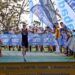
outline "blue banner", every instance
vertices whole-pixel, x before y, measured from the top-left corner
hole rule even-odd
[[[36,45],[45,45],[43,46],[52,45],[56,45],[55,38],[55,36],[51,33],[43,34],[39,34],[29,33],[28,35],[28,39],[29,45],[35,46]],[[22,39],[22,35],[20,34],[14,35],[16,34],[1,34],[0,37],[1,41],[2,39],[3,45],[5,45],[10,46],[8,45],[13,46],[21,46]]]
[[[33,6],[31,9],[32,13],[34,13],[40,20],[41,21],[46,25],[49,26],[53,31],[53,23],[50,21],[49,20],[45,12],[44,11],[43,7],[42,6],[38,4],[38,5]],[[50,17],[50,16],[49,15],[49,17]]]
[[[47,17],[52,24],[57,23],[56,12],[55,14],[55,9],[51,0],[39,0],[40,3]]]
[[[29,42],[29,45],[42,45],[42,40],[41,42],[42,36],[43,35],[37,34],[32,34],[34,33],[28,35]]]
[[[28,37],[29,41],[29,45],[35,45],[33,46],[38,45],[45,45],[43,46],[52,45],[50,46],[56,45],[56,42],[55,37],[52,33],[44,34],[32,34],[34,33],[28,35],[30,36]]]
[[[75,0],[65,0],[72,9],[75,13]]]
[[[8,46],[10,41],[10,35],[8,34],[1,34],[0,37],[1,40],[3,45]]]
[[[56,45],[56,43],[55,36],[51,33],[47,33],[49,34],[43,34],[43,44],[44,46],[48,45],[52,46]]]
[[[71,31],[75,29],[75,0],[55,0],[55,1],[57,8],[58,9],[60,14],[62,18],[62,22],[64,22],[64,23]]]
[[[21,34],[17,34],[17,35],[12,34],[11,37],[11,44],[9,45],[16,46],[20,46],[21,45],[21,41],[22,37]]]

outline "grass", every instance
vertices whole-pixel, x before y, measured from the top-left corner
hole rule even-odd
[[[8,51],[10,49],[7,47],[1,47],[2,50]],[[36,52],[36,48],[34,47],[33,46],[31,51],[33,52]],[[44,50],[44,52],[48,52],[48,48],[45,47]],[[19,49],[16,47],[14,47],[14,51],[17,51]],[[11,51],[13,51],[13,48],[11,48]],[[39,49],[38,51],[40,51]]]

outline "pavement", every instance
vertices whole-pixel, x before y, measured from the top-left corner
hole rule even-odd
[[[27,52],[25,56],[23,56],[21,51],[2,51],[2,57],[0,57],[0,63],[4,63],[2,62],[6,63],[11,62],[75,62],[75,58],[67,56],[63,55],[65,54],[57,53],[54,52],[52,53],[38,52]]]

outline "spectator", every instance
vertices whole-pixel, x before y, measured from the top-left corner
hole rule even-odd
[[[60,32],[64,30],[70,31],[70,29],[62,22],[60,22],[60,26],[61,26]]]
[[[68,37],[67,32],[68,31],[64,30],[61,32],[61,36],[62,48],[64,51],[64,53],[68,54],[67,53],[66,44],[68,40]]]
[[[44,29],[42,27],[38,27],[37,32],[42,38],[43,31],[44,33]],[[42,52],[44,49],[42,44],[40,44],[39,47],[40,51]],[[42,42],[43,42],[43,41],[42,40]]]
[[[33,33],[33,27],[31,26],[29,26],[28,31],[28,33]],[[30,53],[32,50],[32,46],[30,44],[29,47]]]
[[[18,35],[22,32],[20,30],[17,26],[15,29],[15,34]],[[17,51],[21,51],[21,47],[22,46],[18,45],[15,47],[19,50]]]
[[[70,50],[71,56],[74,52],[74,58],[75,56],[75,30],[73,30],[71,40],[69,42],[68,46]]]
[[[9,52],[12,48],[14,51],[14,48],[11,43],[12,41],[11,35],[10,37],[10,41],[9,48]],[[9,32],[10,35],[15,34],[15,31],[12,27],[11,29],[10,27]]]
[[[57,48],[61,49],[60,50],[61,53],[62,51],[60,45],[60,41],[61,43],[60,39],[61,35],[60,34],[60,28],[58,23],[57,22],[54,26],[54,31],[57,44]],[[55,50],[55,47],[54,48]]]

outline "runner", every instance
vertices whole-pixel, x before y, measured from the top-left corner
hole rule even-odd
[[[1,53],[2,47],[1,49],[2,44],[2,40],[0,38],[0,58],[2,55],[2,51]]]
[[[22,53],[24,57],[26,55],[26,51],[28,51],[28,31],[26,25],[27,24],[23,25],[22,34],[22,46],[23,50]]]

